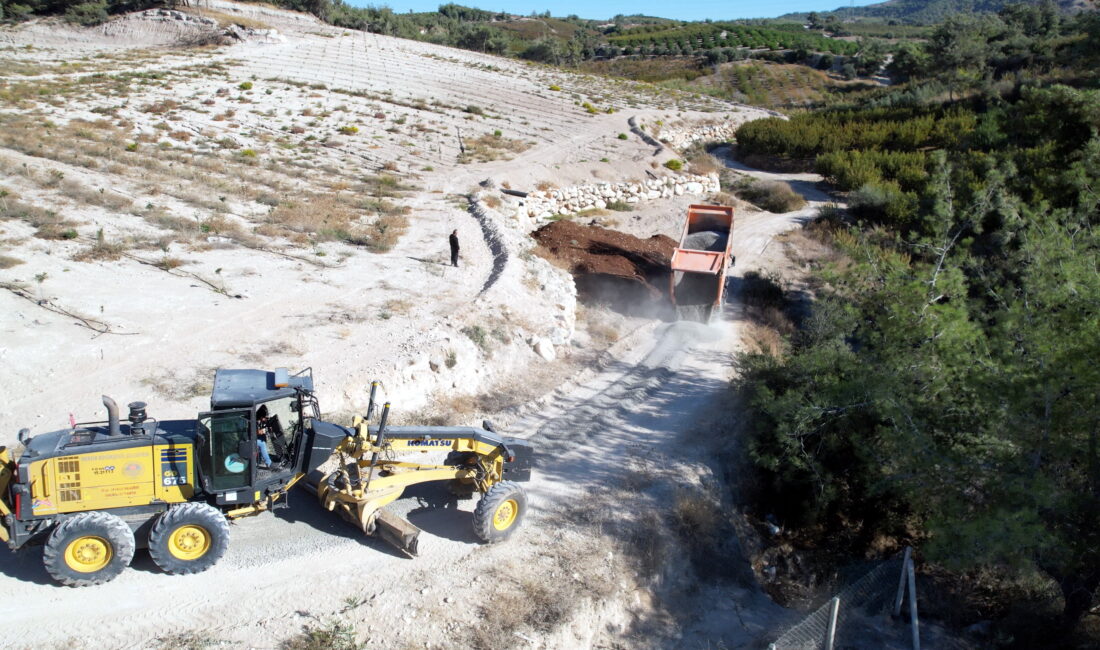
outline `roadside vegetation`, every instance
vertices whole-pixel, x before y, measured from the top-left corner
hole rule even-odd
[[[998,637],[1011,647],[1085,647],[1100,639],[1096,615],[1100,585],[1100,356],[1100,193],[1100,17],[1091,13],[1064,20],[1050,7],[1014,5],[988,18],[952,18],[933,30],[927,43],[909,44],[891,66],[904,84],[845,98],[844,103],[784,120],[767,119],[745,124],[736,135],[741,155],[817,170],[848,197],[849,211],[828,210],[812,231],[838,254],[822,273],[809,311],[787,335],[741,356],[737,389],[750,415],[748,450],[756,472],[749,496],[759,517],[773,513],[805,549],[823,545],[859,556],[915,545],[935,586],[936,613],[959,627],[994,619]]]

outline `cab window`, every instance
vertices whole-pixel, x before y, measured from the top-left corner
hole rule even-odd
[[[254,444],[252,440],[251,413],[249,409],[199,414],[198,431],[202,437],[199,441],[198,460],[209,489],[213,491],[242,488],[251,485],[252,463]],[[249,452],[242,454],[242,450]]]

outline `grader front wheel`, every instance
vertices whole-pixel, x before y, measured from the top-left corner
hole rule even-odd
[[[220,511],[206,503],[192,502],[172,507],[158,517],[149,535],[149,552],[156,565],[168,574],[189,574],[205,571],[215,564],[226,552],[230,532],[227,521]]]
[[[475,533],[483,542],[494,543],[508,539],[521,524],[527,510],[527,499],[524,490],[516,483],[509,481],[502,481],[492,486],[479,501],[474,513],[473,524]]]

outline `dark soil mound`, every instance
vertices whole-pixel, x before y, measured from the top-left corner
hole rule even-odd
[[[666,307],[670,258],[676,246],[675,240],[663,235],[642,239],[614,230],[562,220],[551,223],[534,232],[533,236],[552,257],[567,267],[574,275],[582,299],[607,304],[616,309],[630,313],[649,312]]]

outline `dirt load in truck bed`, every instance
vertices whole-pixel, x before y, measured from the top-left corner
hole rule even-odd
[[[655,235],[644,240],[615,230],[563,220],[553,222],[539,229],[532,234],[549,256],[568,268],[575,277],[578,291],[585,299],[606,303],[620,310],[631,311],[640,308],[650,309],[665,299],[670,259],[677,242],[665,235]]]

